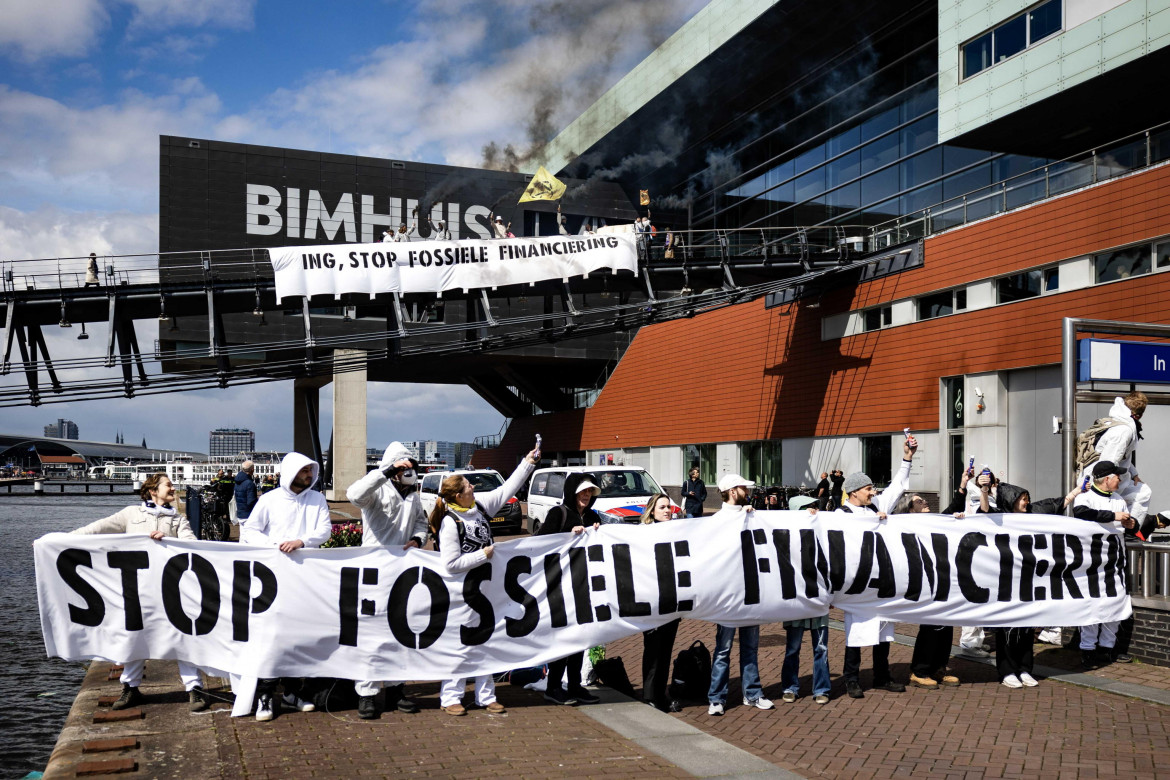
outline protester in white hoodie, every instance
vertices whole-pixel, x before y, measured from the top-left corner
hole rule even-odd
[[[427,522],[416,487],[417,483],[416,463],[404,445],[396,440],[388,446],[377,467],[347,489],[347,499],[361,510],[363,530],[362,547],[378,546],[405,549],[422,547],[426,542],[428,533]],[[363,680],[355,682],[355,689],[359,697],[358,712],[361,719],[378,719],[378,711],[375,699],[378,689],[385,684],[386,707],[395,706],[401,712],[418,713],[419,705],[404,695],[402,683]]]
[[[328,504],[323,494],[311,489],[319,475],[319,464],[300,453],[290,452],[283,458],[280,469],[280,486],[261,496],[248,518],[241,521],[241,543],[262,546],[276,546],[282,553],[291,554],[304,547],[317,548],[330,538],[332,529]],[[269,721],[277,714],[279,703],[275,697],[276,678],[260,679],[255,685],[257,696],[256,720]],[[248,679],[232,677],[233,687],[237,692],[237,706],[233,711],[233,717],[250,712],[251,692]],[[292,693],[285,693],[282,701],[285,705],[303,711],[312,711],[315,706]]]
[[[1126,502],[1129,513],[1139,527],[1145,522],[1152,492],[1150,487],[1139,476],[1135,461],[1136,444],[1141,437],[1141,420],[1148,403],[1147,395],[1135,390],[1124,397],[1116,397],[1108,415],[1114,424],[1100,435],[1094,448],[1099,455],[1098,461],[1111,461],[1121,470],[1119,487],[1113,492]],[[1083,470],[1081,479],[1092,476],[1093,464],[1088,464]]]

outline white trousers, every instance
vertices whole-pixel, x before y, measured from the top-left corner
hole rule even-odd
[[[985,636],[983,627],[962,627],[960,641],[960,646],[969,649],[975,648],[982,649]]]
[[[120,677],[120,682],[131,687],[139,687],[143,677],[145,665],[145,660],[128,661],[123,664],[123,671]],[[202,684],[199,667],[183,661],[178,661],[179,675],[187,692]]]
[[[1119,622],[1115,621],[1081,627],[1080,650],[1093,650],[1099,646],[1106,649],[1111,649],[1115,647]]]
[[[466,689],[467,677],[458,679],[442,681],[440,689],[440,703],[443,708],[461,702]],[[494,679],[492,675],[485,675],[474,678],[476,704],[480,706],[486,706],[497,700],[494,691]]]
[[[355,680],[354,683],[355,691],[358,696],[373,696],[377,694],[379,690],[388,685],[392,686],[401,684],[400,682],[391,680],[385,681],[377,681]]]
[[[1133,483],[1127,474],[1123,479],[1116,494],[1125,500],[1132,518],[1140,525],[1148,514],[1149,503],[1153,492],[1146,482]]]

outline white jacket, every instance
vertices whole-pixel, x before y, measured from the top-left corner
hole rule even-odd
[[[723,503],[718,511],[712,514],[708,519],[716,519],[725,522],[741,524],[752,518],[754,509],[751,505],[741,506],[727,503]]]
[[[486,527],[490,530],[491,519],[520,489],[536,467],[524,460],[501,487],[484,494],[475,494],[475,506],[460,514],[467,528]],[[487,557],[482,548],[492,544],[492,539],[472,539],[468,547],[480,547],[465,554],[461,548],[458,528],[449,516],[443,519],[439,533],[439,545],[441,558],[448,573],[464,572],[486,561]],[[481,515],[478,506],[485,510]]]
[[[1139,475],[1133,461],[1133,456],[1137,442],[1137,431],[1136,424],[1132,418],[1130,409],[1126,406],[1122,397],[1116,397],[1109,411],[1109,417],[1116,423],[1099,436],[1095,449],[1100,455],[1100,460],[1107,460],[1128,471],[1130,480]],[[1086,469],[1091,472],[1091,466]]]
[[[284,542],[299,539],[308,547],[319,547],[330,538],[332,528],[328,504],[323,494],[308,488],[296,494],[288,488],[299,471],[307,465],[312,465],[313,480],[318,477],[320,469],[318,464],[300,453],[290,452],[283,458],[280,469],[280,486],[261,496],[249,517],[241,521],[241,543],[277,546]]]
[[[73,531],[74,534],[108,534],[112,533],[149,534],[155,531],[161,531],[165,536],[193,540],[197,538],[191,529],[185,516],[180,514],[170,515],[156,515],[149,513],[143,505],[127,506],[115,514],[95,521]]]
[[[399,460],[409,458],[410,454],[400,442],[394,441],[388,447],[376,468],[348,488],[346,495],[349,501],[361,510],[363,529],[362,546],[403,546],[412,539],[418,539],[421,547],[427,541],[427,520],[422,508],[418,491],[413,492],[404,498],[393,483],[385,476],[382,470]]]
[[[849,509],[844,508],[846,501],[834,511],[838,513],[851,514],[875,515],[879,513],[890,514],[908,487],[911,462],[902,458],[901,465],[887,488],[873,498],[869,506],[855,506],[849,503]]]

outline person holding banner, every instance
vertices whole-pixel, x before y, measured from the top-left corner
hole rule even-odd
[[[430,226],[433,240],[438,240],[447,241],[452,240],[452,234],[443,220],[440,220],[437,225],[433,222],[430,222]]]
[[[115,533],[146,534],[156,541],[166,538],[197,539],[185,516],[179,514],[174,507],[175,491],[171,481],[164,473],[156,473],[146,478],[140,491],[143,504],[136,506],[129,506],[115,514],[90,523],[75,530],[72,534],[108,534]],[[121,677],[122,691],[119,699],[110,706],[114,710],[126,709],[142,702],[144,698],[139,689],[145,667],[145,659],[123,661]],[[188,694],[191,712],[201,712],[212,704],[202,685],[199,668],[184,661],[178,661],[180,677]]]
[[[739,627],[740,647],[739,661],[744,705],[766,710],[774,708],[773,702],[763,696],[763,689],[758,670],[759,625]],[[738,531],[750,518],[753,511],[751,504],[751,490],[756,484],[736,474],[725,474],[717,483],[724,504],[710,519]],[[736,628],[717,624],[715,647],[712,657],[711,683],[708,694],[709,704],[708,715],[723,716],[729,687],[729,672],[730,654]]]
[[[447,572],[453,574],[469,571],[491,559],[494,552],[491,519],[523,486],[539,461],[541,452],[538,448],[531,451],[502,486],[478,498],[470,481],[458,473],[443,478],[435,505],[429,517],[429,526],[436,539],[437,548]],[[440,706],[448,715],[465,716],[466,710],[461,703],[466,689],[466,677],[442,681],[440,691]],[[507,709],[495,699],[493,675],[488,674],[475,677],[476,704],[493,714],[503,713]]]
[[[1122,477],[1130,475],[1127,469],[1107,460],[1100,460],[1091,468],[1092,484],[1088,491],[1077,496],[1073,503],[1073,516],[1078,519],[1105,524],[1119,523],[1126,529],[1136,528],[1137,523],[1128,510],[1127,500],[1118,491],[1123,482]],[[1119,621],[1080,626],[1080,648],[1082,656],[1082,665],[1087,671],[1109,664],[1116,644]]]
[[[878,494],[871,479],[862,472],[853,472],[845,478],[842,488],[847,498],[835,512],[885,519],[895,506],[909,485],[909,472],[918,444],[907,428],[906,438],[903,443],[903,459],[900,467],[887,488]],[[877,641],[873,645],[873,688],[899,693],[905,691],[905,685],[891,680],[889,664],[889,650],[893,635],[893,623],[886,621],[878,621],[876,636]],[[845,680],[847,693],[850,698],[863,698],[864,694],[859,681],[861,657],[861,645],[849,645],[852,625],[847,625],[847,643],[842,674]]]
[[[596,528],[600,525],[600,518],[592,507],[601,491],[590,473],[571,473],[565,478],[563,499],[560,505],[552,507],[538,529],[536,535],[563,533],[581,534],[589,526]],[[600,698],[585,689],[581,680],[581,672],[585,651],[580,651],[548,663],[547,685],[544,696],[547,701],[560,705],[595,704],[600,703]],[[567,674],[567,686],[562,687],[562,680]]]
[[[330,537],[332,530],[328,504],[323,494],[310,488],[318,481],[320,465],[299,452],[289,452],[280,463],[280,487],[261,496],[249,517],[241,523],[241,542],[262,546],[275,546],[286,555],[300,549],[320,547]],[[315,710],[314,705],[300,698],[293,692],[286,692],[281,699],[277,699],[275,689],[280,680],[274,677],[255,681],[256,721],[270,721],[278,714],[281,704],[305,712]],[[250,678],[233,677],[233,688],[237,693],[237,704],[232,716],[248,713],[244,708],[250,711],[252,695]]]
[[[346,493],[347,499],[362,511],[362,547],[421,548],[427,541],[427,522],[417,491],[417,464],[403,444],[395,440],[388,446],[377,467],[348,488]],[[383,681],[361,680],[354,683],[358,698],[358,711],[360,719],[377,719],[379,715],[375,699],[378,689],[385,686],[386,705],[408,714],[419,713],[418,704],[404,695],[404,683],[386,685]]]
[[[670,664],[673,657],[673,648],[681,617],[643,633],[644,648],[642,662],[643,688],[643,701],[663,712],[681,712],[681,702],[669,694]],[[639,521],[645,525],[672,521],[672,502],[665,493],[655,493],[647,504]]]

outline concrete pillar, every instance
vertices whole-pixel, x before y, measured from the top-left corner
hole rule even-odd
[[[314,451],[314,432],[319,424],[319,399],[320,381],[316,379],[299,379],[294,381],[293,440],[293,450],[312,458]]]
[[[359,359],[362,363],[362,369],[335,374],[333,378],[333,415],[332,438],[333,488],[326,496],[332,500],[345,500],[345,494],[348,487],[366,474],[367,390],[367,370],[364,363],[365,350],[335,350],[335,360],[352,364]]]

